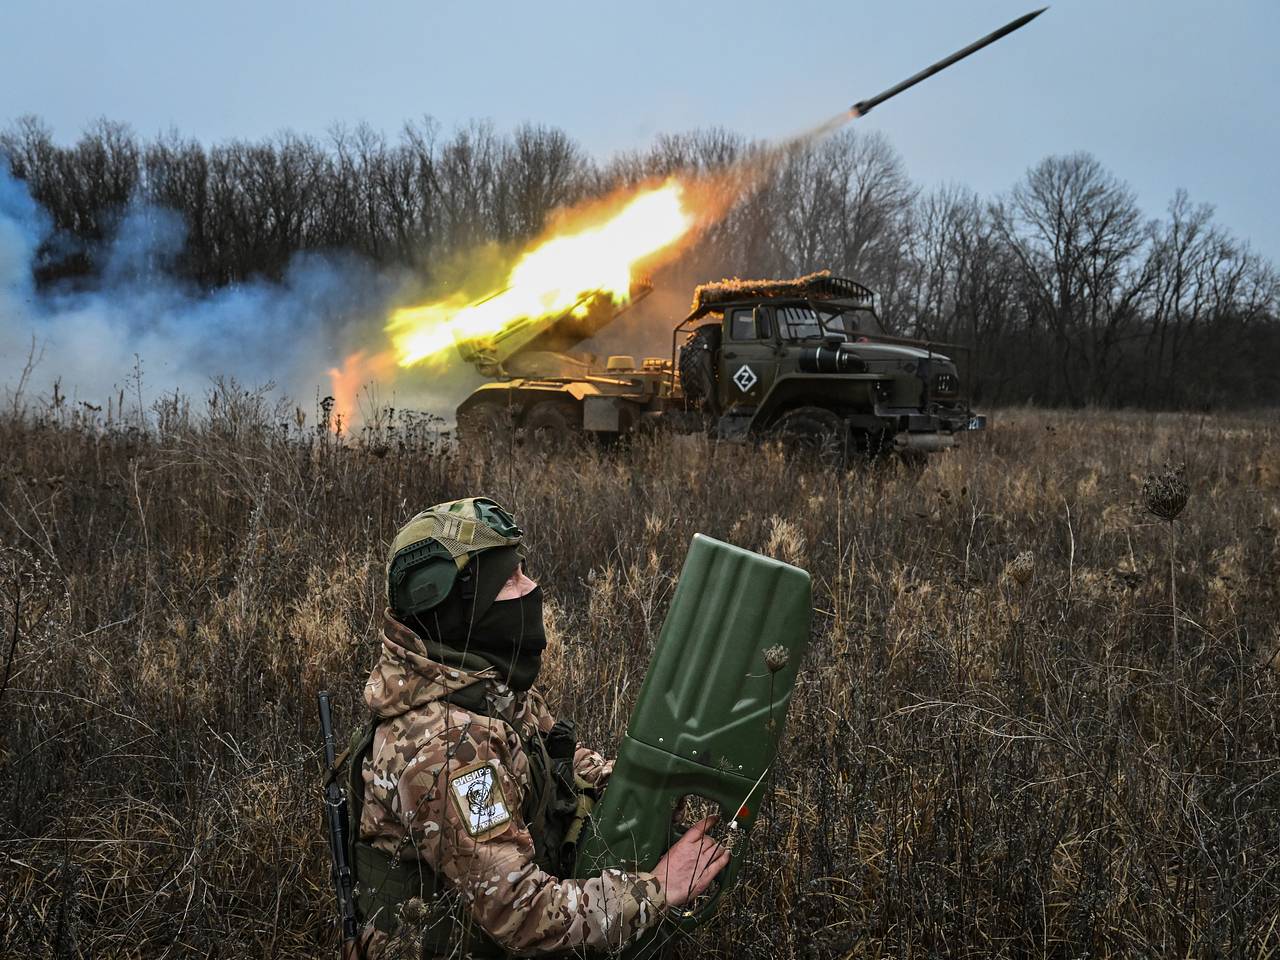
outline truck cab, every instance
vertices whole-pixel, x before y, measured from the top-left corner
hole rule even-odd
[[[852,281],[818,274],[789,281],[730,281],[698,287],[693,310],[675,332],[688,334],[679,354],[682,393],[714,420],[718,435],[728,438],[751,434],[795,435],[810,442],[825,440],[868,449],[892,448],[928,452],[953,446],[956,434],[985,427],[985,418],[972,414],[963,398],[957,366],[940,344],[894,337],[885,332],[875,312],[872,291]]]

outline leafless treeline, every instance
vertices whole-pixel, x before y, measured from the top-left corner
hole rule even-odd
[[[1274,267],[1213,221],[1212,210],[1178,193],[1161,218],[1147,218],[1129,187],[1088,154],[1047,157],[1004,195],[988,200],[956,185],[925,192],[912,183],[888,141],[849,130],[819,142],[798,145],[752,180],[753,188],[672,272],[671,283],[684,285],[725,275],[787,275],[823,268],[862,280],[881,292],[885,321],[897,332],[972,345],[973,375],[983,402],[1097,403],[1154,406],[1252,405],[1272,402],[1280,385],[1280,284]],[[210,147],[170,134],[145,143],[122,125],[101,121],[71,146],[59,146],[38,119],[24,118],[0,134],[0,151],[52,217],[57,234],[40,269],[45,284],[91,274],[123,208],[138,199],[180,212],[188,239],[172,269],[205,288],[263,275],[278,278],[298,251],[349,250],[379,265],[406,266],[430,279],[482,244],[514,244],[536,235],[556,208],[656,175],[679,171],[717,172],[764,154],[760,146],[718,129],[659,138],[651,148],[597,163],[561,130],[528,124],[505,136],[476,123],[446,135],[430,120],[408,125],[395,141],[367,128],[335,130],[325,141],[289,134],[259,142],[234,141]]]

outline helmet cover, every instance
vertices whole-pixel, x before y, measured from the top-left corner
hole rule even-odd
[[[418,514],[399,530],[390,547],[387,568],[387,593],[389,606],[398,619],[419,614],[440,604],[449,596],[459,573],[476,554],[499,547],[514,547],[523,556],[521,544],[523,533],[510,514],[495,501],[482,497],[462,499],[435,505]]]

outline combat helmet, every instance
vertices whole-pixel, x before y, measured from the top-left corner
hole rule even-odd
[[[449,596],[459,575],[477,554],[497,548],[511,548],[512,560],[523,556],[523,532],[504,508],[492,499],[477,497],[437,504],[416,515],[397,532],[389,551],[387,569],[387,598],[391,610],[400,619],[421,614],[443,603]]]

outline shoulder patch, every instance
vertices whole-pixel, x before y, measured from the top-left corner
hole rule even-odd
[[[448,790],[456,809],[471,838],[477,840],[486,840],[501,833],[513,817],[494,764],[489,761],[482,761],[465,766],[450,775]]]

